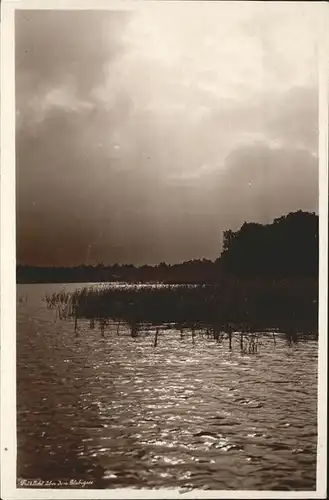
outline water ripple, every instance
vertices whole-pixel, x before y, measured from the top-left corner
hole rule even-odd
[[[224,340],[219,346],[215,341],[196,334],[193,340],[171,329],[160,334],[157,349],[153,348],[153,336],[144,335],[132,340],[122,326],[118,336],[115,326],[108,325],[103,339],[97,329],[90,330],[88,322],[81,322],[79,336],[75,336],[73,322],[54,321],[53,312],[40,305],[45,286],[19,286],[29,300],[18,304],[17,365],[18,399],[18,471],[22,478],[99,477],[101,487],[166,487],[218,489],[271,489],[276,490],[315,489],[316,460],[317,378],[317,343],[312,341],[289,345],[283,336],[277,335],[275,345],[272,335],[263,335],[258,355],[240,354],[237,340],[231,352]]]

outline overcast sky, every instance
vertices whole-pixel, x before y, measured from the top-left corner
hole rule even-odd
[[[223,229],[237,229],[244,221],[271,222],[275,217],[298,209],[316,211],[318,202],[317,115],[317,87],[316,8],[299,2],[272,4],[251,3],[227,4],[219,2],[203,3],[166,2],[154,7],[149,5],[129,11],[16,11],[17,242],[19,262],[43,265],[73,265],[81,263],[173,263],[196,258],[216,259],[220,255]]]

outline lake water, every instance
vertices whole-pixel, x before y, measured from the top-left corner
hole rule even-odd
[[[214,338],[196,333],[194,340],[191,335],[170,329],[160,332],[156,348],[152,331],[133,339],[128,329],[122,326],[118,335],[116,325],[107,325],[103,338],[97,325],[92,331],[88,322],[79,321],[79,336],[74,333],[74,321],[60,321],[42,300],[45,295],[63,289],[70,291],[82,285],[19,285],[17,289],[17,384],[18,478],[56,480],[73,478],[91,479],[94,487],[106,488],[125,487],[166,487],[215,489],[314,490],[316,486],[317,405],[317,341],[310,338],[290,343],[284,334],[264,334],[259,337],[257,353],[240,352],[238,336],[234,338],[231,351],[226,340],[216,344]]]

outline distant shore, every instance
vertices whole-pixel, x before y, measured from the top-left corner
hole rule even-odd
[[[274,219],[273,223],[264,225],[252,222],[244,223],[238,231],[226,230],[223,234],[223,248],[219,257],[214,261],[204,258],[195,259],[175,264],[161,262],[157,265],[109,264],[100,263],[93,265],[82,263],[75,266],[35,266],[18,263],[16,273],[17,283],[86,283],[109,282],[154,282],[191,284],[216,283],[226,280],[238,282],[240,280],[253,282],[257,280],[270,283],[274,281],[289,280],[293,281],[318,279],[319,238],[318,217],[315,213],[311,213],[299,211]]]

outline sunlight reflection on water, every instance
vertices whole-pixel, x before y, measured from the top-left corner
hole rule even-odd
[[[108,325],[103,339],[98,328],[90,330],[88,322],[81,322],[79,338],[75,337],[73,322],[54,321],[54,311],[47,310],[40,300],[45,292],[58,289],[59,285],[21,285],[18,290],[29,299],[18,304],[17,352],[18,356],[18,464],[20,477],[95,477],[97,466],[101,472],[102,487],[134,486],[139,487],[163,487],[167,486],[223,489],[315,489],[316,458],[317,343],[312,340],[289,345],[283,336],[277,335],[275,345],[271,335],[264,335],[259,351],[253,355],[240,353],[238,339],[230,352],[226,341],[219,343],[196,334],[194,345],[187,334],[181,339],[180,332],[170,329],[161,333],[157,349],[153,347],[153,334],[131,339],[128,330],[117,335],[115,326]],[[68,290],[75,285],[64,285]]]

